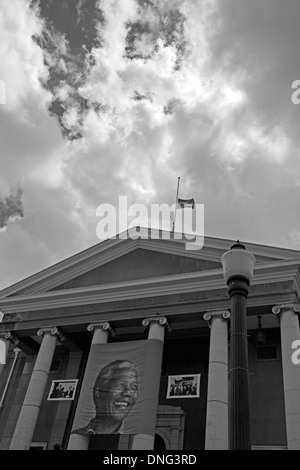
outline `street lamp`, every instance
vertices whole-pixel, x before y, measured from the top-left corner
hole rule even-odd
[[[250,433],[249,399],[248,356],[247,329],[246,306],[246,301],[248,294],[248,288],[253,277],[253,269],[255,261],[254,255],[247,251],[245,247],[238,241],[221,257],[224,279],[228,286],[228,291],[231,301],[231,318],[230,351],[229,386],[229,446],[230,450],[251,450]]]
[[[256,329],[254,337],[256,345],[257,344],[264,344],[266,340],[266,336],[264,330],[263,332],[261,320],[262,316],[260,315],[257,316],[258,322],[258,328]]]

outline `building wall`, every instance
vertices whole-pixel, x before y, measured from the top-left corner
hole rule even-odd
[[[207,336],[202,338],[185,338],[174,340],[166,340],[165,343],[160,392],[159,405],[179,406],[185,411],[185,419],[184,440],[183,444],[184,450],[199,450],[204,449],[205,439],[206,407],[208,371],[209,339],[207,331]],[[167,392],[168,375],[193,374],[201,373],[200,386],[200,398],[178,398],[166,399]]]
[[[0,450],[5,450],[9,448],[11,439],[22,405],[30,378],[32,369],[26,365],[27,356],[21,352],[16,362],[9,386],[8,386],[3,405],[0,411]],[[13,355],[12,349],[8,354],[7,362],[1,374],[0,388],[1,398],[3,395],[4,391],[13,362],[14,353]]]
[[[173,407],[179,407],[185,412],[185,423],[183,445],[183,450],[204,450],[205,440],[206,408],[209,350],[209,329],[203,337],[185,337],[173,339],[171,335],[166,337],[164,349],[159,400],[159,405]],[[263,360],[257,360],[256,353],[256,345],[249,339],[250,405],[252,445],[279,446],[286,446],[286,440],[282,369],[280,350],[279,328],[268,334],[268,344],[277,346],[277,359]],[[57,348],[54,358],[62,361],[60,370],[56,373],[50,373],[33,439],[36,442],[47,442],[47,448],[52,450],[54,444],[63,442],[67,425],[70,426],[76,402],[63,402],[47,401],[52,379],[80,378],[79,370],[82,353],[69,353],[65,348]],[[36,356],[25,356],[22,352],[17,361],[12,380],[7,393],[4,407],[0,412],[0,450],[8,449],[25,395],[34,365]],[[194,374],[201,374],[200,398],[167,398],[168,375]],[[2,394],[13,359],[11,352],[9,359],[1,378],[0,393]]]
[[[287,445],[285,418],[285,411],[283,385],[282,365],[281,358],[281,346],[280,345],[279,328],[269,333],[269,338],[264,347],[276,347],[277,355],[277,359],[269,358],[258,360],[257,355],[257,346],[253,343],[249,343],[249,363],[250,405],[251,439],[252,445],[281,446]]]
[[[54,373],[50,371],[39,415],[32,442],[47,442],[47,449],[52,449],[55,443],[62,443],[63,438],[70,409],[72,402],[68,401],[63,402],[47,401],[48,394],[53,380],[77,377],[81,357],[81,353],[70,353],[63,348],[56,348],[55,355],[53,361],[61,360],[61,366],[59,371]],[[9,449],[10,444],[31,376],[35,364],[36,356],[26,356],[23,353],[17,361],[13,376],[6,395],[3,408],[0,412],[0,450]],[[0,386],[1,397],[12,363],[12,356],[7,362],[5,369],[1,377]]]

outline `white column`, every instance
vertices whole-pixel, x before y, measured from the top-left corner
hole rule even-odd
[[[91,345],[98,344],[107,344],[108,340],[110,334],[114,335],[114,332],[109,323],[110,322],[103,322],[99,323],[95,323],[88,325],[87,329],[94,334],[92,340]],[[88,450],[89,444],[89,435],[71,434],[69,441],[67,450]],[[83,381],[86,379],[84,377]]]
[[[300,369],[299,365],[294,365],[291,358],[293,353],[292,344],[295,340],[300,340],[299,322],[297,313],[300,312],[300,304],[283,304],[272,307],[272,312],[280,317],[281,342],[283,377],[284,390],[285,408],[286,424],[288,450],[300,450]]]
[[[14,335],[10,332],[6,332],[4,333],[0,333],[0,340],[4,343],[5,349],[5,358],[7,358],[7,354],[9,350],[10,345],[13,344],[16,346],[18,345],[19,341],[19,339]],[[0,380],[1,378],[2,372],[3,372],[6,365],[6,363],[2,364],[0,362]]]
[[[43,336],[42,342],[39,351],[28,387],[10,446],[10,450],[28,450],[30,446],[38,417],[52,361],[56,345],[57,335],[62,342],[63,338],[56,327],[41,328],[37,333],[39,336]]]
[[[228,450],[228,356],[228,320],[231,314],[226,310],[206,312],[203,318],[208,322],[211,329],[210,340],[209,360],[208,383],[206,425],[205,450]]]
[[[152,430],[151,434],[136,434],[133,439],[132,446],[132,450],[152,450],[154,446],[155,431],[156,425],[158,403],[161,372],[161,365],[162,361],[163,347],[159,347],[164,343],[165,330],[166,328],[170,329],[170,325],[165,317],[158,316],[144,319],[142,323],[143,327],[149,327],[148,340],[154,339],[160,341],[152,359],[152,362],[147,371],[146,376],[146,383],[152,388],[155,399],[155,403],[151,403],[151,408],[146,406],[143,411],[143,419]]]

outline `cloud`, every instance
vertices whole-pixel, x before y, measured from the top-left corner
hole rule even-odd
[[[66,242],[71,254],[77,250],[78,244],[85,247],[84,227],[81,232],[81,240],[77,238],[75,227],[81,226],[74,211],[76,204],[76,191],[69,187],[64,176],[64,167],[69,155],[69,149],[55,120],[49,115],[48,108],[51,101],[51,93],[42,86],[42,82],[47,79],[49,71],[44,62],[43,52],[32,38],[41,33],[43,24],[34,8],[30,8],[29,1],[19,0],[2,0],[0,7],[0,79],[6,83],[7,102],[0,106],[0,135],[1,147],[0,166],[1,208],[0,227],[4,229],[0,234],[0,260],[6,268],[0,274],[0,287],[6,286],[65,257]]]
[[[227,213],[233,202],[241,210],[247,209],[243,201],[253,201],[261,189],[261,179],[255,176],[258,160],[267,175],[269,165],[275,166],[273,175],[278,179],[285,173],[292,173],[289,164],[294,155],[295,139],[291,135],[290,116],[295,113],[287,96],[283,107],[284,115],[273,115],[277,96],[283,92],[277,79],[270,80],[269,71],[278,69],[278,57],[287,48],[282,45],[278,56],[266,63],[265,57],[270,51],[274,35],[267,15],[272,14],[275,23],[280,18],[282,7],[278,4],[276,10],[260,6],[257,11],[246,3],[237,7],[230,0],[224,3],[216,0],[172,2],[132,1],[125,5],[119,1],[97,2],[102,19],[98,31],[99,44],[91,48],[92,64],[76,92],[86,104],[83,116],[76,107],[66,102],[64,121],[69,128],[79,123],[82,142],[74,150],[65,170],[71,186],[75,186],[82,197],[82,207],[95,208],[101,202],[116,202],[119,194],[127,194],[132,202],[173,202],[177,176],[182,175],[182,190],[207,206],[206,216],[207,230],[215,236],[215,221],[221,213]],[[239,224],[239,217],[228,214],[230,222],[223,224],[224,236],[230,236]],[[256,204],[257,218],[261,215],[267,200],[260,207]],[[274,185],[268,194],[271,199],[276,183],[274,179]],[[265,97],[273,97],[272,108]],[[246,236],[247,228],[239,228]],[[267,235],[260,241],[267,242]]]
[[[102,20],[102,11],[95,9],[95,0],[81,0],[63,2],[55,0],[51,2],[35,2],[35,12],[43,26],[42,30],[36,34],[34,38],[43,55],[49,74],[43,81],[43,87],[51,93],[49,108],[51,115],[57,117],[63,136],[69,140],[74,140],[82,138],[82,126],[89,103],[78,92],[79,87],[84,83],[94,60],[91,54],[92,48],[100,43],[97,32]]]
[[[109,176],[111,181],[109,195],[117,194],[122,189],[134,199],[141,198],[148,202],[157,197],[171,201],[175,197],[160,186],[163,180],[170,189],[176,182],[178,172],[193,174],[195,168],[188,168],[189,156],[189,145],[207,145],[207,156],[224,148],[224,138],[229,152],[238,145],[221,131],[221,127],[227,119],[234,125],[239,118],[240,110],[247,105],[247,96],[239,86],[238,80],[240,73],[223,74],[212,62],[209,41],[214,25],[214,17],[217,7],[213,2],[203,2],[201,9],[196,2],[164,2],[149,2],[130,2],[131,8],[122,10],[120,2],[99,2],[105,21],[100,31],[105,45],[92,50],[95,62],[79,92],[87,102],[98,102],[101,107],[99,114],[93,109],[88,109],[83,125],[85,163],[79,172],[90,180],[92,171],[95,179],[103,184],[98,185],[91,200],[95,203],[96,193],[100,202],[105,181]],[[71,179],[75,177],[78,184],[78,165],[79,159],[74,158],[67,169]],[[82,191],[92,193],[84,184]],[[178,61],[179,50],[181,54],[180,67]],[[102,180],[103,172],[106,179]],[[212,145],[212,135],[215,139]]]
[[[4,199],[0,199],[0,230],[7,226],[8,222],[13,220],[17,218],[22,218],[24,217],[22,200],[22,196],[23,192],[21,188],[18,188],[15,194],[12,194]]]
[[[174,203],[177,177],[181,176],[180,198],[194,197],[197,203],[205,203],[205,230],[207,235],[236,238],[300,248],[297,195],[300,183],[299,134],[299,108],[291,103],[291,83],[300,77],[298,47],[297,1],[288,0],[283,4],[277,0],[254,1],[210,0],[89,0],[32,2],[21,0],[2,0],[0,10],[0,78],[6,82],[8,95],[7,104],[0,107],[0,137],[1,141],[0,178],[3,201],[19,183],[24,190],[22,201],[25,217],[21,223],[10,224],[1,235],[1,258],[8,268],[0,283],[5,284],[31,273],[97,242],[96,231],[97,222],[96,209],[100,203],[118,203],[118,195],[128,195],[128,203]]]
[[[28,116],[25,106],[22,113],[23,103],[34,94],[41,92],[40,81],[41,78],[47,76],[47,70],[43,65],[42,53],[40,49],[32,44],[32,35],[41,33],[41,25],[34,14],[30,10],[28,1],[16,0],[2,0],[0,12],[0,56],[2,59],[0,65],[0,75],[6,86],[6,103],[5,108],[9,111],[19,110],[19,119],[26,121]],[[42,93],[42,107],[47,96]]]

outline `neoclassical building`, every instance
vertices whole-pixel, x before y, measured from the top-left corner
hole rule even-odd
[[[109,239],[11,286],[0,292],[0,309],[4,315],[0,328],[0,334],[8,349],[6,364],[0,365],[0,449],[52,449],[56,443],[64,449],[116,449],[197,450],[228,449],[228,355],[231,306],[222,272],[221,257],[235,241],[208,237],[200,251],[186,250],[184,241],[162,232],[158,239],[148,238]],[[247,301],[251,441],[252,449],[300,449],[300,366],[292,362],[292,342],[299,340],[300,252],[245,242],[246,247],[257,259]],[[138,363],[139,381],[139,397],[131,412],[133,422],[123,421],[125,431],[118,425],[112,433],[99,432],[97,418],[86,425],[84,418],[96,405],[97,393],[102,396],[98,385],[87,386],[92,376],[92,366],[109,363],[117,358]],[[114,401],[120,415],[130,405],[126,397]],[[73,396],[55,396],[60,386],[67,394],[67,387],[73,387]],[[75,427],[89,430],[80,434],[72,433]]]

